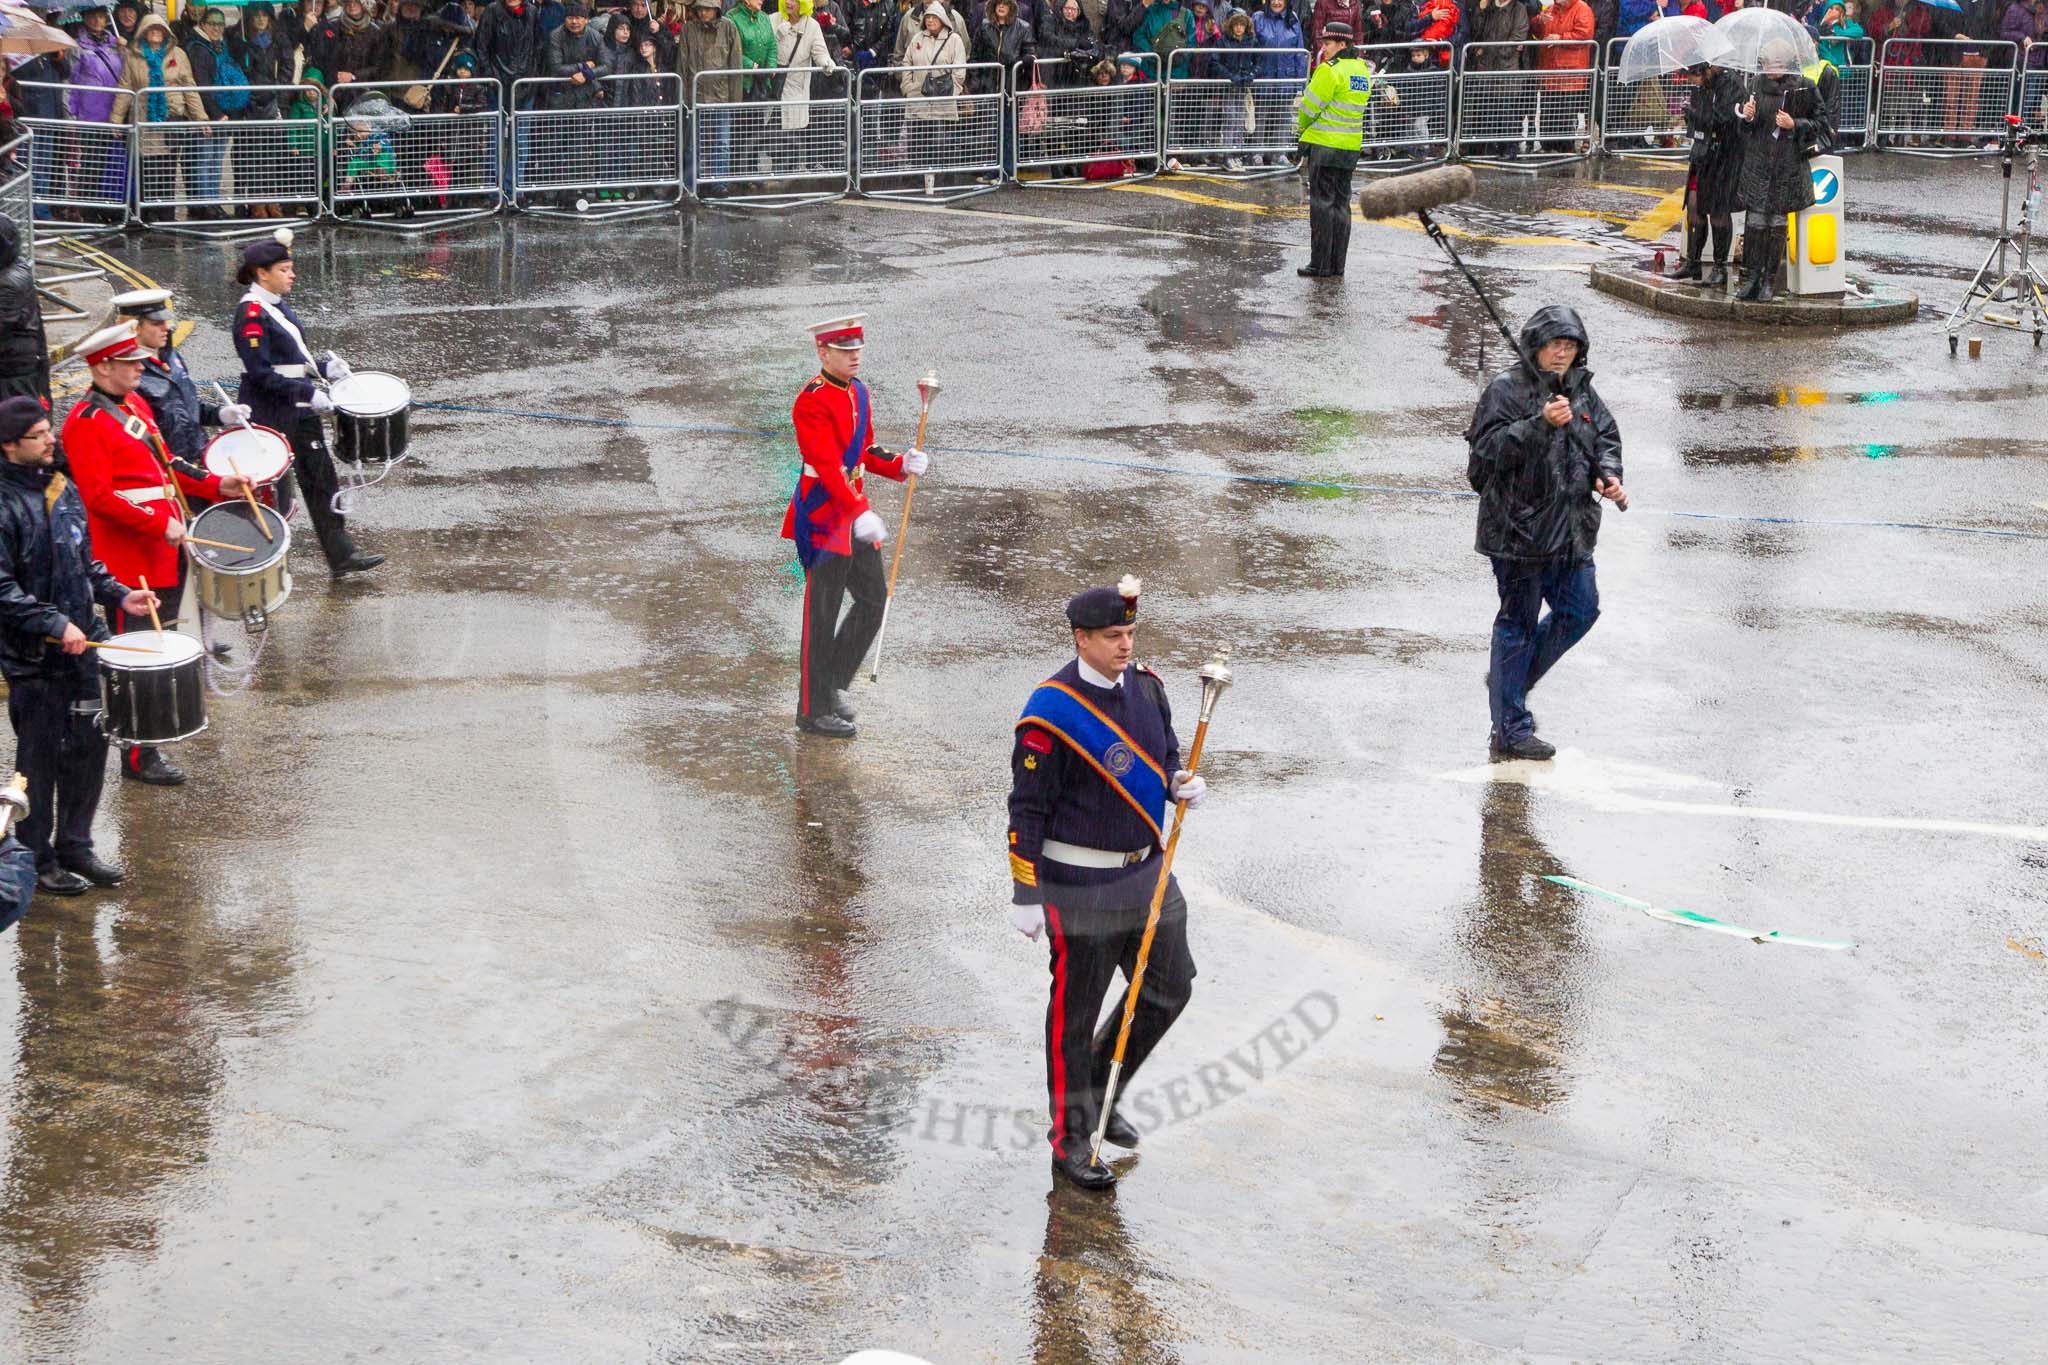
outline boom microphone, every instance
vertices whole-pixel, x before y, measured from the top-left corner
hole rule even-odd
[[[1375,181],[1359,192],[1359,207],[1364,219],[1377,220],[1418,213],[1472,197],[1476,192],[1476,179],[1470,167],[1460,165],[1439,167]]]

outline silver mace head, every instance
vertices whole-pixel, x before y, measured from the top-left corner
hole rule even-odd
[[[1228,645],[1219,647],[1199,672],[1203,690],[1200,719],[1205,721],[1209,719],[1224,690],[1233,683],[1233,675],[1229,665],[1231,649]]]
[[[935,371],[928,371],[926,375],[918,380],[917,385],[922,407],[928,411],[933,399],[941,389],[941,383]]]

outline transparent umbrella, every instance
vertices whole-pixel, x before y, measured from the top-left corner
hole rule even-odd
[[[1726,14],[1713,27],[1729,44],[1729,53],[1716,64],[1735,70],[1751,73],[1776,72],[1796,72],[1817,59],[1814,40],[1804,25],[1784,12],[1761,8],[1746,8]]]
[[[30,55],[71,49],[76,46],[75,40],[61,30],[47,25],[13,8],[0,11],[0,54],[15,55]]]
[[[1724,65],[1729,42],[1707,20],[1689,16],[1673,16],[1652,21],[1626,40],[1617,72],[1620,82],[1632,83],[1705,64]]]

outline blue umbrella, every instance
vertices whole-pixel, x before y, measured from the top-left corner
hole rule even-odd
[[[1917,3],[1933,8],[1945,10],[1956,13],[1962,13],[1962,7],[1958,0],[1916,0]]]

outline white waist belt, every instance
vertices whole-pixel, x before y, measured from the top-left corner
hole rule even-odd
[[[309,374],[310,367],[304,364],[282,364],[273,366],[274,371],[280,375],[293,378],[306,378]]]
[[[1090,848],[1047,838],[1042,845],[1042,856],[1069,866],[1104,869],[1132,866],[1144,862],[1153,852],[1149,847],[1128,853]]]
[[[116,496],[134,506],[141,507],[159,500],[170,500],[173,496],[168,485],[146,488],[113,490]]]
[[[801,468],[802,476],[814,478],[820,477],[815,468],[806,463]],[[855,470],[849,472],[846,477],[851,484],[860,482],[862,471],[858,466]]]

